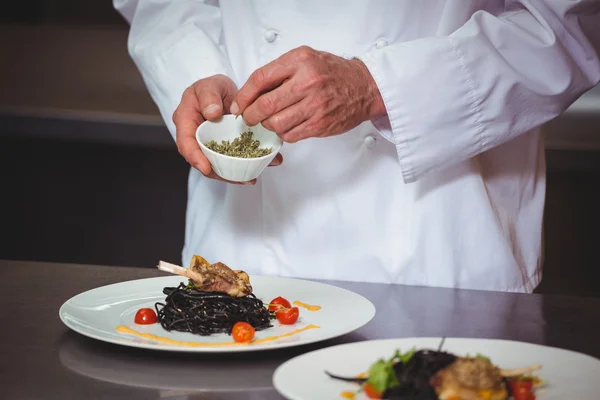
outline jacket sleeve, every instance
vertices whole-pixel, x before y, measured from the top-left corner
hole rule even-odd
[[[410,183],[418,180],[429,172],[446,168],[466,160],[541,125],[562,113],[583,93],[596,85],[600,78],[600,68],[597,54],[592,44],[600,35],[599,0],[524,0],[507,2],[504,10],[497,15],[478,11],[462,26],[447,36],[425,38],[373,50],[360,57],[375,79],[387,109],[387,116],[373,122],[377,129],[396,146],[405,182]],[[587,21],[589,29],[585,30],[581,21]]]
[[[216,74],[223,74],[231,76],[231,68],[225,52],[220,41],[222,30],[221,16],[218,1],[204,0],[113,0],[113,5],[131,25],[128,41],[128,51],[140,72],[151,96],[156,104],[171,134],[175,137],[175,127],[172,121],[172,115],[179,104],[183,91],[195,81]]]

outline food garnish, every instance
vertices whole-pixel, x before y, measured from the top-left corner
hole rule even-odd
[[[268,307],[269,311],[273,313],[277,319],[281,324],[288,325],[294,324],[298,319],[299,315],[299,311],[298,307],[292,307],[291,303],[286,299],[280,296],[271,301]]]
[[[299,307],[302,307],[308,310],[309,311],[319,311],[321,308],[321,306],[317,305],[312,305],[301,302],[296,300],[292,304]]]
[[[237,322],[232,329],[232,336],[235,342],[242,343],[247,343],[251,342],[254,337],[255,333],[255,329],[249,324],[245,322]]]
[[[270,302],[268,307],[269,311],[274,312],[280,309],[285,308],[291,308],[291,306],[290,302],[286,299],[280,296],[279,296]]]
[[[277,320],[282,324],[287,325],[291,325],[295,323],[298,319],[299,315],[299,311],[298,307],[294,307],[290,308],[278,309],[275,313]]]
[[[137,324],[144,325],[153,324],[157,322],[157,315],[153,309],[149,308],[142,308],[137,311],[133,321]]]
[[[290,332],[283,333],[278,335],[274,335],[252,340],[250,343],[239,343],[234,341],[218,342],[207,342],[185,341],[179,340],[150,333],[137,331],[126,326],[120,325],[116,327],[116,331],[120,333],[131,335],[170,345],[190,347],[233,347],[240,346],[257,345],[275,341],[279,339],[283,339],[314,329],[319,329],[320,327],[316,325],[310,324]]]

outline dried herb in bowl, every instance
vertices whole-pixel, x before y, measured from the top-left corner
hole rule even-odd
[[[223,140],[220,144],[213,140],[205,143],[206,147],[211,150],[224,155],[240,158],[257,158],[265,156],[272,152],[272,148],[259,148],[260,145],[260,141],[253,138],[253,133],[249,131],[241,134],[241,136],[233,140],[232,142]]]

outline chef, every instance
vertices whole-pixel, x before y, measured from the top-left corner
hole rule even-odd
[[[181,262],[187,266],[194,253],[253,274],[524,292],[531,292],[542,279],[543,246],[542,229],[545,192],[544,142],[539,126],[557,116],[600,80],[600,64],[592,42],[600,35],[599,1],[529,0],[431,0],[425,1],[369,0],[212,1],[114,0],[114,5],[131,25],[128,48],[183,157],[190,163],[185,240]],[[274,162],[256,181],[233,185],[215,175],[194,138],[197,125],[228,113],[241,115],[249,125],[261,122],[286,142]]]

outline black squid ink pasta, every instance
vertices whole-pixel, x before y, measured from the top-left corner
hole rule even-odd
[[[155,307],[159,323],[166,331],[174,331],[187,332],[204,336],[219,333],[225,333],[230,334],[234,324],[241,321],[249,323],[257,331],[263,330],[272,326],[271,322],[272,316],[262,301],[252,294],[242,297],[234,297],[224,293],[208,292],[203,292],[182,283],[177,287],[165,287],[162,292],[167,296],[164,302],[156,302]]]

